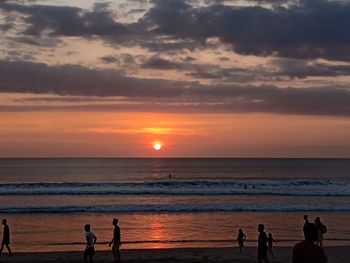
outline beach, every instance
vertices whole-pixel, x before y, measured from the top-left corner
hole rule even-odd
[[[111,240],[113,233],[112,218],[118,218],[121,230],[123,262],[256,262],[257,226],[264,223],[266,234],[271,233],[277,242],[275,262],[287,262],[291,260],[291,247],[303,238],[304,214],[308,214],[311,222],[318,216],[329,227],[324,239],[329,262],[348,262],[348,254],[345,246],[349,246],[350,195],[348,173],[350,169],[350,160],[326,160],[200,159],[13,159],[0,161],[0,193],[2,200],[0,211],[2,218],[6,218],[11,231],[11,247],[16,255],[12,258],[1,256],[0,262],[83,262],[82,253],[85,246],[84,224],[90,224],[98,240],[96,247],[96,262],[112,262],[112,256],[106,244]],[[237,233],[241,227],[246,235],[247,255],[240,255],[237,249]],[[167,178],[170,170],[173,178]]]
[[[210,159],[193,158],[147,159],[132,158],[128,159],[24,159],[0,159],[0,194],[1,198],[0,211],[1,217],[7,219],[11,232],[11,243],[15,252],[49,252],[80,251],[85,240],[83,226],[89,224],[101,243],[110,241],[113,233],[112,218],[118,218],[122,237],[123,249],[167,249],[212,247],[210,248],[230,247],[236,244],[238,229],[242,228],[247,238],[246,246],[252,247],[256,246],[258,224],[265,224],[266,233],[272,233],[279,246],[290,247],[303,238],[302,227],[304,223],[302,215],[307,214],[312,222],[318,216],[329,229],[325,237],[327,246],[349,246],[350,196],[350,182],[348,178],[350,163],[349,159]],[[97,244],[97,252],[106,249],[105,245]]]
[[[122,250],[122,262],[138,262],[142,263],[167,262],[171,263],[180,262],[219,262],[217,263],[236,262],[245,263],[256,262],[256,248],[246,248],[245,254],[241,254],[237,248],[199,248],[165,249],[132,249]],[[50,262],[54,263],[67,262],[73,263],[78,262],[83,262],[83,252],[76,251],[74,252],[56,252],[34,253],[17,253],[12,257],[3,254],[0,258],[1,263],[10,262],[8,263]],[[345,263],[350,262],[350,254],[347,246],[337,246],[335,247],[326,247],[325,251],[328,257],[328,263]],[[270,257],[271,262],[286,263],[291,261],[292,247],[276,247],[274,251],[276,257]],[[111,251],[97,251],[93,262],[113,262],[113,257]]]

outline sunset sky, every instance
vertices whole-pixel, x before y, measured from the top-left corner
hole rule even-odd
[[[0,157],[350,157],[350,1],[290,0],[124,0],[104,1],[82,0],[1,0],[0,8]],[[156,152],[152,145],[157,142],[164,146]]]

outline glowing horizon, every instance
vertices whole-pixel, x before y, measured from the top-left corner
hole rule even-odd
[[[0,60],[0,157],[204,157],[350,157],[350,58],[349,53],[350,41],[346,36],[347,26],[350,22],[350,3],[324,0],[322,5],[309,1],[284,1],[280,3],[267,1],[198,1],[176,0],[136,1],[119,0],[112,3],[100,1],[53,1],[49,0],[23,1],[0,1],[0,26],[2,30]],[[152,147],[157,139],[164,147],[157,151]],[[330,24],[329,17],[339,17]]]

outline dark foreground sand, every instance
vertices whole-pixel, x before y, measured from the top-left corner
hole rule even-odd
[[[156,249],[134,250],[122,250],[122,261],[125,263],[164,263],[173,263],[184,262],[193,263],[197,262],[203,263],[207,262],[230,263],[240,262],[245,263],[256,262],[256,248],[246,248],[246,253],[243,255],[240,254],[237,248],[191,248],[189,249]],[[75,263],[76,262],[83,262],[82,252],[52,252],[48,253],[16,253],[13,257],[9,257],[6,255],[1,255],[0,262],[22,263],[25,262],[37,262],[41,263],[48,262],[56,263],[63,262]],[[350,263],[350,247],[326,247],[325,250],[329,260],[329,263]],[[291,248],[279,248],[275,247],[275,258],[270,257],[271,262],[291,262]],[[112,255],[110,251],[98,251],[94,258],[94,262],[108,262],[112,263]]]

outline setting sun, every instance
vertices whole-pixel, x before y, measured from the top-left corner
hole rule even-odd
[[[153,146],[154,150],[159,151],[162,147],[163,146],[159,143],[155,143]]]

